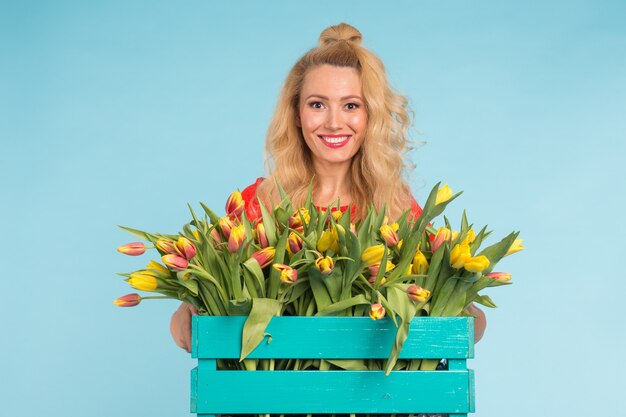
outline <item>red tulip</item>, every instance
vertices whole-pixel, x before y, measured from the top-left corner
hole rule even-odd
[[[140,295],[135,293],[132,293],[118,298],[113,302],[115,306],[122,307],[132,307],[137,305],[141,302],[141,298],[142,299]]]
[[[172,254],[169,254],[162,256],[162,262],[166,265],[172,269],[177,270],[183,270],[187,268],[189,263],[185,258],[178,255]]]

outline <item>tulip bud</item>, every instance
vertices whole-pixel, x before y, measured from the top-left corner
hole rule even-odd
[[[435,252],[444,242],[449,240],[451,236],[451,232],[448,228],[444,227],[440,227],[431,243],[431,246],[432,252]]]
[[[142,299],[140,295],[135,293],[132,293],[118,298],[114,300],[113,304],[119,307],[132,307],[137,305],[141,302],[141,298]]]
[[[310,214],[306,208],[301,208],[291,216],[288,221],[289,227],[293,229],[301,232],[304,230],[304,224],[307,224],[309,223],[310,219]]]
[[[336,222],[338,222],[342,217],[343,216],[343,212],[339,210],[333,210],[335,211],[331,211],[331,215],[335,221]]]
[[[410,299],[415,302],[425,302],[430,296],[430,291],[427,290],[417,285],[412,285],[407,288],[407,294]]]
[[[399,239],[398,235],[391,225],[382,225],[379,229],[381,236],[385,241],[386,242],[388,247],[393,247],[397,245],[399,241]]]
[[[187,268],[189,263],[186,259],[178,255],[172,254],[169,254],[162,256],[161,261],[167,266],[172,269],[177,270],[183,270]]]
[[[169,278],[171,275],[170,271],[166,267],[155,261],[151,260],[146,267],[145,273],[154,276],[158,278],[165,279]]]
[[[522,250],[526,248],[522,246],[523,240],[524,239],[518,238],[517,237],[511,246],[507,251],[505,255],[506,256],[507,256]]]
[[[297,253],[301,250],[302,250],[303,245],[303,241],[301,237],[294,232],[291,232],[288,237],[287,247],[288,251],[291,255],[293,255]]]
[[[230,237],[232,229],[235,227],[235,223],[229,218],[227,217],[223,217],[218,220],[218,225],[221,229],[222,233],[227,241]]]
[[[429,268],[429,264],[426,258],[423,253],[419,250],[417,250],[415,255],[413,259],[412,268],[412,274],[426,274]]]
[[[377,320],[381,319],[385,316],[386,312],[385,308],[380,303],[376,303],[371,305],[369,315],[372,320]]]
[[[338,242],[336,229],[334,229],[334,233],[331,231],[324,230],[321,235],[318,241],[317,246],[317,250],[320,252],[325,252],[329,249],[336,253],[339,252]]]
[[[485,276],[499,281],[506,282],[510,281],[512,279],[512,275],[510,273],[502,272],[492,272],[485,275]]]
[[[215,246],[223,241],[217,229],[216,227],[212,228],[210,232],[210,236],[213,242],[214,247]]]
[[[285,283],[290,284],[294,283],[297,279],[297,272],[298,271],[287,265],[281,264],[274,264],[272,267],[280,272],[280,280]]]
[[[133,256],[137,256],[142,254],[146,251],[146,247],[144,243],[140,242],[132,242],[117,248],[117,251],[126,255]]]
[[[334,262],[332,258],[328,256],[323,257],[319,256],[315,261],[315,266],[319,269],[322,274],[327,275],[331,274],[333,270],[334,266]]]
[[[197,230],[193,230],[192,233],[193,236],[196,241],[199,241],[200,239],[199,231]]]
[[[159,238],[161,239],[158,239],[155,245],[160,252],[167,254],[175,254],[177,253],[174,242],[168,239],[163,238]]]
[[[467,232],[466,236],[463,242],[469,244],[471,244],[475,239],[475,234],[474,230],[470,228]]]
[[[375,281],[378,275],[380,267],[380,263],[379,263],[369,266],[368,268],[370,275],[369,282],[373,284]],[[385,272],[386,273],[394,269],[396,265],[394,265],[391,261],[387,261]],[[384,278],[380,281],[384,281],[382,282],[383,284],[385,280]]]
[[[180,236],[175,244],[175,248],[178,254],[188,260],[192,259],[196,254],[196,249],[192,242],[188,239],[182,236]]]
[[[450,254],[450,265],[454,268],[458,269],[463,267],[467,260],[471,258],[471,254],[469,245],[461,243],[456,245],[451,249]]]
[[[464,269],[468,271],[477,273],[482,271],[488,267],[490,263],[487,257],[483,255],[475,257],[472,257],[467,260],[464,265]]]
[[[270,246],[262,249],[252,254],[250,258],[254,258],[257,261],[261,268],[265,268],[273,262],[275,254],[275,248]]]
[[[235,190],[229,197],[226,203],[225,209],[228,216],[237,218],[241,215],[244,210],[245,206],[245,201],[243,200],[241,192]]]
[[[267,236],[264,224],[261,220],[259,223],[257,223],[253,231],[253,233],[256,243],[263,248],[267,247],[269,246],[269,242]]]
[[[438,189],[436,197],[435,205],[437,205],[449,201],[452,196],[452,191],[448,184],[445,184],[444,186]]]
[[[378,244],[380,245],[375,245],[367,248],[362,252],[361,259],[367,267],[376,263],[380,263],[385,253],[385,248],[383,244]]]
[[[230,253],[234,253],[238,251],[242,244],[246,236],[246,231],[244,225],[239,225],[232,228],[228,241],[228,250]]]
[[[153,276],[140,272],[132,273],[127,281],[133,288],[143,291],[153,291],[157,289],[158,285],[157,279]]]

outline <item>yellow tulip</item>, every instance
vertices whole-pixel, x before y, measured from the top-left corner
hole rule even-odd
[[[324,230],[321,235],[318,241],[317,246],[317,250],[320,252],[325,252],[329,249],[336,253],[340,252],[339,251],[338,240],[338,236],[336,228],[332,228],[334,229],[330,231]]]
[[[139,272],[131,274],[127,282],[134,288],[143,291],[153,291],[157,289],[158,285],[157,279],[153,276]]]
[[[506,253],[505,256],[507,256],[525,249],[525,248],[526,247],[522,246],[523,240],[524,239],[519,238],[517,238],[513,243]]]
[[[146,267],[145,273],[151,275],[156,276],[154,277],[165,279],[170,277],[171,275],[170,271],[166,267],[155,261],[151,260]]]
[[[452,196],[452,191],[448,184],[446,184],[438,190],[437,193],[435,204],[437,205],[445,202],[449,200]]]
[[[361,260],[368,266],[381,262],[383,257],[385,253],[385,248],[383,244],[379,244],[366,248],[363,252],[361,256]]]
[[[298,274],[296,270],[289,266],[284,264],[274,264],[272,267],[280,272],[280,280],[285,283],[290,284],[294,283],[297,279]]]
[[[462,244],[457,244],[451,249],[450,254],[450,265],[454,268],[458,269],[461,268],[465,265],[466,261],[470,259],[471,255],[470,248],[468,244],[460,243]]]
[[[487,257],[480,255],[482,256],[472,257],[467,260],[464,265],[465,270],[476,273],[481,272],[488,267],[490,263]]]
[[[426,258],[423,253],[419,250],[417,250],[415,255],[413,259],[412,268],[412,274],[426,274],[429,268],[429,264]]]
[[[322,274],[327,275],[331,274],[333,270],[334,266],[334,262],[332,258],[328,256],[323,257],[319,256],[315,261],[315,266],[319,269]]]
[[[163,238],[161,238],[156,241],[155,245],[158,250],[163,253],[168,254],[176,254],[177,252],[175,246],[175,242],[171,240]]]

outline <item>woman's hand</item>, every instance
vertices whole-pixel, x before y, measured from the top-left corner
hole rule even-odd
[[[483,337],[486,327],[486,317],[483,311],[477,307],[473,304],[469,304],[471,305],[466,309],[466,312],[474,317],[474,342],[476,343]]]
[[[197,310],[191,305],[187,303],[182,303],[173,315],[170,324],[170,332],[176,344],[180,347],[188,352],[191,352],[191,319],[192,315],[197,315]]]

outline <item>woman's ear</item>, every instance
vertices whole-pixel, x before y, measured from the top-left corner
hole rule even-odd
[[[301,122],[300,118],[299,113],[296,113],[295,118],[296,126],[300,128],[302,128]]]

